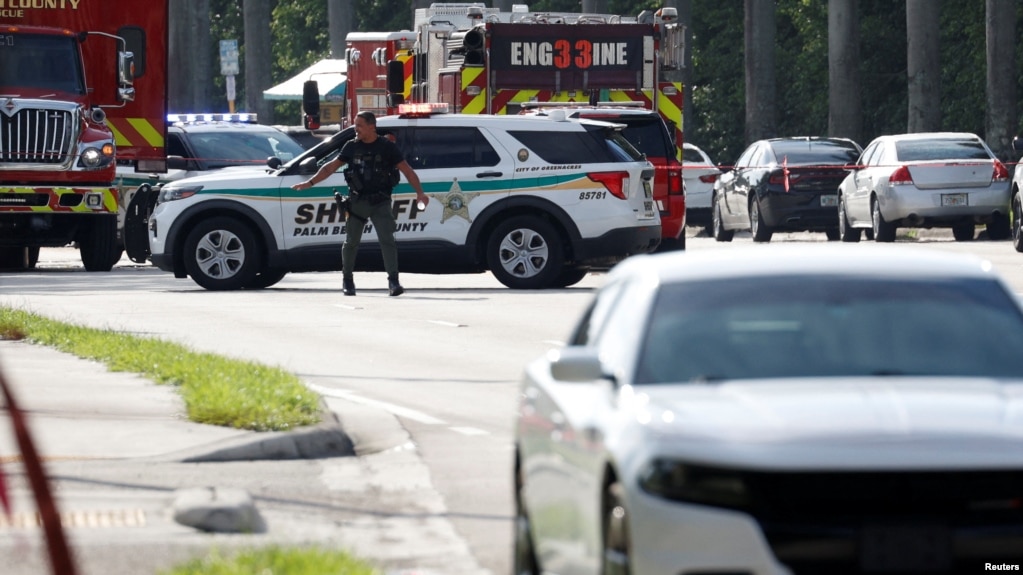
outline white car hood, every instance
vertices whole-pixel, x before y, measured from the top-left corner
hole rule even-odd
[[[264,179],[268,174],[268,167],[264,165],[260,166],[230,166],[221,168],[189,177],[180,179],[173,182],[176,185],[183,181],[190,183],[209,185],[214,182],[229,182],[231,184],[217,187],[226,187],[233,188],[242,187],[237,184],[247,180]]]
[[[838,467],[958,468],[966,466],[1023,467],[1023,381],[1004,382],[978,378],[851,378],[814,380],[767,380],[701,385],[636,387],[632,412],[657,437],[656,442],[682,454],[721,463],[732,462],[768,467],[799,468]]]

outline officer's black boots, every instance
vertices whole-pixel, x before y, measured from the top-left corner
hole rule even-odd
[[[343,294],[346,296],[352,296],[356,295],[355,287],[353,279],[343,279]]]
[[[389,296],[398,296],[404,293],[404,288],[400,285],[398,281],[397,276],[393,276],[388,278],[389,292]]]

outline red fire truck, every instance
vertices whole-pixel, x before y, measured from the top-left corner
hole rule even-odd
[[[50,0],[0,3],[0,268],[32,268],[38,259],[39,248],[76,244],[87,271],[109,271],[119,259],[123,248],[118,229],[119,191],[115,183],[115,163],[130,164],[139,172],[166,172],[165,152],[168,18],[168,0]]]

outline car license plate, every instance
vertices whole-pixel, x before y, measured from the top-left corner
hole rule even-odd
[[[941,206],[968,206],[968,195],[964,193],[956,193],[954,194],[941,194]]]
[[[950,550],[952,546],[951,533],[947,527],[939,525],[921,524],[887,524],[883,525],[865,525],[861,532],[860,549],[860,567],[866,573],[900,573],[920,571],[946,571],[951,565]]]
[[[834,194],[820,196],[820,205],[826,207],[833,207],[838,205],[838,196]]]
[[[651,201],[645,201],[644,204],[645,217],[651,217],[655,215],[654,207],[654,203]]]

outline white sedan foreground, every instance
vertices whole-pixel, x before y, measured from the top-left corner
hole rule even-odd
[[[956,241],[973,241],[977,224],[985,224],[990,240],[1008,239],[1011,233],[1009,216],[1010,200],[1009,171],[980,137],[970,133],[941,132],[888,135],[876,138],[864,149],[857,166],[839,185],[838,234],[846,243],[859,241],[862,230],[868,230],[877,242],[894,242],[898,227],[951,228]]]
[[[969,256],[894,246],[805,244],[635,256],[613,268],[564,347],[528,364],[523,378],[515,439],[516,507],[515,574],[710,574],[783,575],[807,573],[982,573],[986,564],[1023,564],[1023,308],[989,263]]]

